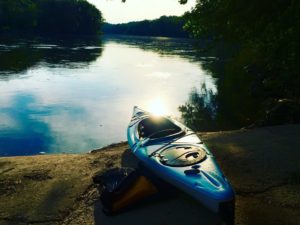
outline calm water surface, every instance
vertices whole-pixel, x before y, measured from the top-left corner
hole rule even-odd
[[[10,39],[2,40],[0,46],[0,155],[29,155],[42,153],[71,153],[86,152],[112,143],[126,140],[126,130],[134,105],[159,113],[165,113],[174,117],[180,118],[178,107],[188,101],[191,92],[198,89],[204,84],[213,93],[217,92],[216,81],[209,73],[203,70],[201,60],[195,58],[193,48],[190,41],[179,39],[155,38],[111,37],[97,38],[65,39]]]

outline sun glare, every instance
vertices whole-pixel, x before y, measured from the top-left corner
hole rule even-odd
[[[156,116],[162,116],[167,114],[167,110],[166,105],[161,99],[156,99],[154,100],[149,103],[148,110],[149,112]]]

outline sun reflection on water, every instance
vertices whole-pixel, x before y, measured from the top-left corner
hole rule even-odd
[[[160,98],[156,98],[156,99],[151,100],[148,105],[147,110],[155,116],[162,116],[167,115],[168,111],[167,109],[167,105],[165,101],[164,100]]]

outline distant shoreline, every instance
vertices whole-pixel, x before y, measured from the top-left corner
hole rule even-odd
[[[160,18],[152,20],[147,20],[116,24],[104,23],[101,31],[105,34],[118,34],[124,35],[147,36],[155,36],[181,38],[189,38],[190,35],[183,28],[185,22],[182,16],[161,16]]]

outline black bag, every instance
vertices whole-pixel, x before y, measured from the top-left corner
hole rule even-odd
[[[94,182],[102,184],[102,191],[100,197],[103,207],[103,211],[107,214],[112,214],[127,208],[140,201],[159,192],[155,185],[151,181],[141,174],[139,170],[130,168],[115,168],[108,171],[102,175],[94,177]]]

